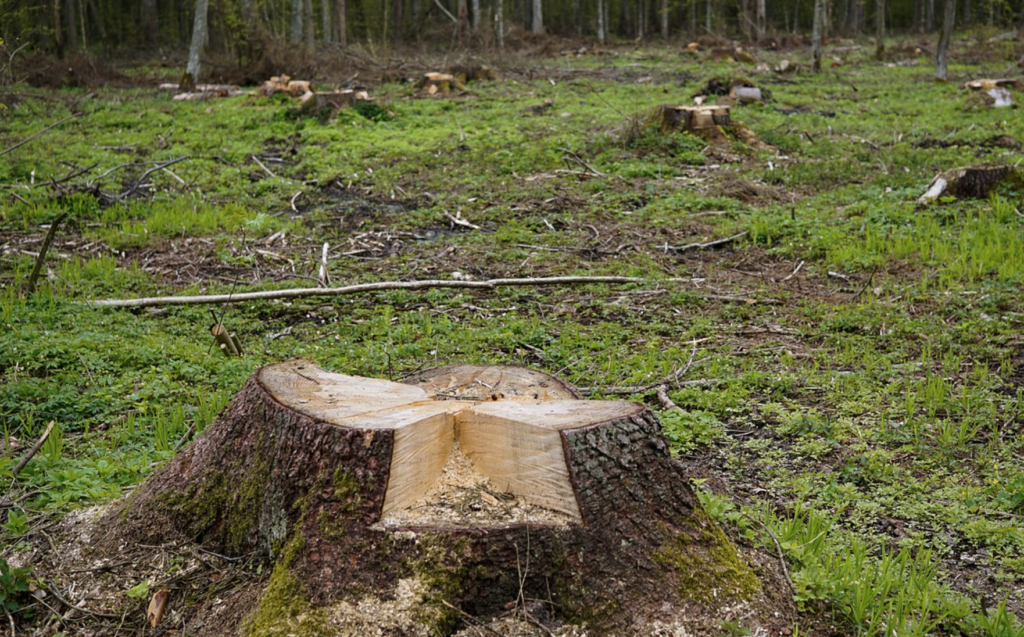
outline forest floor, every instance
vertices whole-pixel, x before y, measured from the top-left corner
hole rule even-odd
[[[0,565],[70,511],[119,498],[206,426],[260,364],[306,356],[330,370],[389,379],[450,362],[521,365],[557,374],[597,398],[624,395],[653,407],[709,512],[737,542],[785,552],[798,603],[818,635],[1023,635],[1024,593],[1024,183],[1011,178],[986,199],[942,199],[925,207],[916,201],[939,171],[988,162],[1018,165],[1024,156],[1024,119],[1015,108],[988,108],[959,84],[974,78],[1017,76],[1022,44],[974,36],[954,43],[950,82],[935,82],[931,59],[912,42],[892,43],[890,59],[878,63],[868,42],[832,42],[825,72],[809,73],[807,50],[754,52],[760,64],[716,63],[678,48],[594,48],[531,58],[482,57],[501,77],[448,97],[418,98],[411,84],[368,81],[372,69],[396,66],[408,77],[443,68],[456,57],[401,64],[363,62],[374,104],[321,117],[301,115],[290,98],[249,96],[180,103],[156,87],[166,69],[137,68],[135,87],[46,90],[15,86],[0,94],[0,152],[65,117],[73,117],[0,158],[0,478]],[[647,278],[642,284],[382,292],[349,296],[125,309],[89,306],[88,300],[316,286],[324,243],[332,285],[422,279],[621,275]],[[688,104],[715,79],[744,78],[771,95],[770,101],[732,110],[771,149],[755,149],[735,139],[718,144],[648,126],[646,116],[660,104]],[[39,623],[72,635],[111,618],[69,613],[52,622],[42,602],[17,589],[33,577],[20,571],[0,575],[0,605],[7,599],[20,635]],[[141,635],[151,581],[127,582],[120,607],[93,607]],[[243,342],[244,356],[227,358],[212,345],[210,308]],[[24,288],[50,224],[64,215],[33,295]],[[57,425],[39,454],[12,480],[12,469],[51,420]],[[667,386],[678,411],[659,402],[654,388],[683,369]],[[796,74],[773,72],[784,58],[803,66]],[[747,634],[739,617],[722,634]],[[710,248],[693,245],[735,236]]]

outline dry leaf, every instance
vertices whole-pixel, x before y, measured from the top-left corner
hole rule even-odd
[[[148,607],[147,617],[151,627],[156,627],[162,618],[164,614],[169,596],[169,589],[160,589],[152,597]]]

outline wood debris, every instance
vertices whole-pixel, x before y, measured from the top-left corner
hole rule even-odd
[[[209,99],[242,96],[250,93],[242,89],[236,85],[214,84],[202,84],[196,85],[192,91],[180,92],[175,94],[172,99],[174,101],[195,101]],[[160,85],[160,89],[177,91],[180,85],[173,83],[165,83]]]

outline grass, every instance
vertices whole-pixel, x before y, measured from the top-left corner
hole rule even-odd
[[[326,120],[298,116],[281,100],[249,97],[176,104],[152,91],[34,92],[0,118],[4,147],[75,111],[83,115],[4,158],[0,183],[32,186],[0,192],[0,375],[1,477],[52,420],[58,433],[20,474],[12,495],[39,491],[5,512],[0,534],[8,547],[57,515],[121,496],[210,423],[258,365],[302,355],[343,373],[390,377],[453,361],[530,365],[594,389],[647,384],[695,361],[687,378],[715,379],[714,385],[671,388],[670,396],[684,411],[659,414],[675,453],[700,479],[701,500],[738,540],[776,551],[771,529],[790,564],[797,599],[810,617],[830,616],[845,633],[860,635],[1022,635],[1024,563],[1024,457],[1021,432],[1024,392],[1024,221],[1021,185],[1007,182],[989,200],[914,203],[937,171],[981,161],[1020,162],[1024,120],[1002,109],[963,111],[965,96],[952,84],[934,83],[926,66],[883,66],[856,52],[837,70],[783,81],[765,73],[752,78],[773,91],[772,105],[737,108],[734,115],[779,151],[705,147],[686,135],[622,142],[624,127],[661,103],[685,101],[711,77],[745,72],[723,64],[700,64],[667,50],[531,61],[534,72],[476,86],[467,98],[415,101],[406,87],[384,84],[373,91],[390,116],[372,119],[351,111]],[[228,359],[211,347],[209,310],[186,306],[135,312],[87,307],[90,298],[312,285],[323,242],[332,245],[331,278],[337,283],[420,278],[617,274],[698,279],[694,285],[392,292],[371,296],[245,303],[217,308],[217,319],[239,334],[248,354]],[[35,295],[21,292],[47,223],[68,212]],[[94,192],[123,193],[152,163],[190,157],[149,177],[153,189],[105,207]],[[723,249],[676,254],[666,248],[745,232],[749,235]],[[959,79],[997,73],[1000,64],[952,67]],[[46,184],[94,162],[97,168],[55,189]],[[478,224],[480,232],[451,226],[444,211]],[[567,150],[604,175],[582,174]],[[652,394],[633,396],[659,408]]]

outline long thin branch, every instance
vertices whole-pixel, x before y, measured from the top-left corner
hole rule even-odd
[[[744,517],[760,525],[767,533],[773,541],[777,550],[780,564],[785,576],[788,585],[790,589],[791,594],[795,595],[795,589],[788,568],[785,555],[777,536],[764,522],[755,518],[743,511]]]
[[[54,238],[59,227],[66,218],[68,213],[64,212],[52,221],[40,249],[39,253],[28,281],[28,294],[34,293],[39,275],[47,252]]]
[[[435,3],[447,17],[453,21],[453,23],[458,24],[459,22],[457,18],[453,14],[447,10],[439,0],[434,0]]]
[[[434,280],[402,281],[389,281],[330,288],[300,288],[199,296],[177,296],[128,299],[111,299],[90,301],[91,305],[111,307],[147,307],[169,305],[186,305],[246,302],[245,301],[323,296],[337,296],[388,290],[415,290],[437,288],[457,288],[490,289],[499,287],[563,285],[651,283],[672,282],[679,279],[655,280],[637,277],[613,276],[562,276],[564,277],[507,278],[478,281]]]
[[[0,156],[5,155],[38,137],[61,124],[69,120],[77,117],[81,115],[81,113],[75,113],[56,122],[46,127],[40,131],[15,144],[0,152]]]
[[[137,181],[129,189],[117,196],[117,200],[121,200],[135,192],[145,181],[148,176],[153,173],[190,158],[190,156],[186,155],[159,164],[145,171]]]
[[[27,464],[39,451],[48,438],[56,422],[51,420],[42,435],[33,446],[22,458],[12,470],[12,477],[17,477],[20,472]]]
[[[734,235],[720,239],[711,241],[704,243],[693,243],[681,246],[668,246],[667,249],[677,252],[682,252],[694,249],[707,249],[722,246],[730,243],[747,235],[747,230]]]

